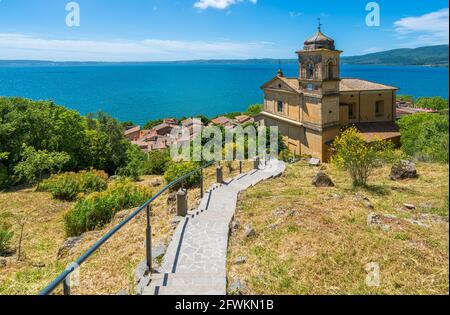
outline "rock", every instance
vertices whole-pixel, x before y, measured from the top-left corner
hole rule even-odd
[[[181,221],[183,218],[179,216],[177,216],[173,218],[169,221],[170,225],[171,223],[172,229],[176,229],[178,225]]]
[[[167,199],[167,204],[169,204],[175,202],[176,202],[176,193],[173,193],[169,194],[169,195]]]
[[[152,258],[155,259],[153,260],[158,259],[165,255],[167,248],[165,244],[161,242],[159,242],[156,246],[152,247]]]
[[[244,236],[247,238],[249,238],[255,236],[256,234],[255,230],[253,229],[251,225],[250,226],[249,224],[245,226],[244,232]]]
[[[367,224],[368,226],[379,225],[382,223],[382,216],[376,213],[372,212],[368,214],[367,220]]]
[[[373,204],[369,201],[368,200],[364,200],[361,202],[365,205],[364,206],[370,209],[374,209],[374,208]]]
[[[369,198],[363,195],[356,193],[358,194],[355,194],[354,200],[361,202],[364,206],[370,209],[374,209],[374,205],[371,203]]]
[[[313,185],[317,187],[333,187],[335,186],[330,177],[324,173],[322,172],[318,172],[320,173],[317,173],[312,182]]]
[[[137,282],[138,284],[141,280],[142,279],[149,274],[149,270],[147,265],[146,260],[143,260],[137,267],[135,270],[134,275],[136,284]]]
[[[391,180],[395,180],[411,178],[417,178],[418,176],[415,163],[406,160],[402,160],[400,163],[393,165],[391,170],[390,177]]]
[[[230,223],[230,233],[232,234],[234,233],[239,229],[240,225],[238,221],[234,220]]]
[[[244,282],[240,279],[235,279],[228,288],[227,292],[229,296],[230,295],[242,295],[245,291],[245,286]]]
[[[153,179],[155,180],[151,181],[150,185],[153,187],[157,187],[161,185],[161,180],[159,179]]]
[[[117,293],[116,295],[119,295],[124,296],[129,295],[128,291],[125,289],[120,289]]]
[[[404,205],[404,207],[410,210],[412,210],[416,209],[415,205],[407,203],[402,204]]]
[[[308,165],[315,166],[319,166],[320,164],[320,159],[315,158],[311,158],[308,163],[310,164]]]
[[[7,259],[3,257],[0,257],[0,268],[3,268],[7,266]]]
[[[271,224],[267,227],[272,230],[273,230],[277,228],[279,224],[277,223],[272,223],[274,224]]]
[[[235,264],[245,264],[247,260],[247,258],[243,256],[240,256],[235,259]]]
[[[61,259],[72,253],[73,248],[77,246],[82,240],[82,236],[77,236],[79,237],[71,237],[66,240],[63,245],[59,248],[57,256],[58,259]]]
[[[43,268],[47,265],[45,263],[41,262],[33,262],[32,265],[32,267],[39,268]]]
[[[278,209],[280,208],[276,209],[277,210],[273,211],[273,216],[276,217],[281,217],[285,214],[285,210],[283,209]]]
[[[117,175],[112,175],[114,176],[110,176],[108,179],[108,182],[111,182],[119,179],[121,177]]]
[[[412,224],[417,225],[421,227],[427,228],[430,227],[426,224],[420,221],[411,219],[412,220],[408,220],[408,222],[410,222]]]

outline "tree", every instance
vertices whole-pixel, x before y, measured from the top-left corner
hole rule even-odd
[[[445,99],[441,97],[422,97],[417,99],[415,103],[415,107],[422,108],[427,108],[437,110],[448,110],[449,106],[448,99]]]
[[[253,104],[248,107],[246,114],[253,117],[254,116],[255,116],[262,112],[263,106],[262,104]]]
[[[158,119],[156,120],[151,120],[146,123],[144,127],[145,130],[147,130],[151,129],[156,126],[163,123],[163,120],[162,119]]]
[[[390,142],[382,140],[375,141],[371,143],[367,143],[355,127],[350,127],[335,139],[332,146],[335,151],[332,160],[335,164],[349,172],[353,182],[353,186],[366,186],[371,171],[382,164],[382,162],[390,160],[393,156],[393,144]]]
[[[166,150],[154,150],[149,152],[146,156],[143,166],[143,173],[147,175],[163,175],[167,167],[171,160],[170,152],[167,148]]]
[[[410,156],[423,161],[448,163],[449,159],[449,125],[448,114],[441,114],[419,113],[418,114],[410,115],[402,117],[398,122],[401,134],[401,147],[404,152]]]
[[[21,178],[25,180],[29,183],[33,183],[37,180],[41,181],[43,173],[52,173],[56,171],[60,172],[66,163],[67,164],[70,160],[70,156],[65,152],[50,152],[43,150],[37,150],[32,147],[28,146],[24,148],[22,155],[23,160],[16,165],[15,170],[16,174]]]
[[[137,145],[130,144],[126,152],[127,158],[127,163],[124,167],[120,168],[118,174],[124,176],[129,177],[135,181],[139,180],[139,176],[143,174],[143,165],[146,159],[146,155]]]

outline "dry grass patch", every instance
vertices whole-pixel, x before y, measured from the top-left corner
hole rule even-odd
[[[25,214],[28,218],[24,231],[24,238],[22,244],[22,261],[17,261],[14,256],[8,258],[8,265],[0,270],[0,294],[36,294],[48,284],[73,261],[83,253],[107,232],[135,209],[120,211],[111,223],[99,230],[83,234],[83,239],[68,256],[58,260],[57,256],[59,248],[64,244],[66,237],[64,230],[64,216],[74,203],[53,200],[50,193],[44,192],[37,192],[32,188],[0,193],[0,210],[9,212],[15,215]],[[134,271],[136,267],[145,257],[145,236],[146,220],[144,212],[131,221],[105,244],[80,267],[80,286],[72,289],[72,294],[115,294],[122,289],[134,294]],[[152,205],[152,222],[153,244],[160,242],[168,243],[173,231],[170,221],[175,215],[175,203],[167,204],[168,191]],[[160,186],[154,188],[155,192],[163,188],[165,181],[161,176],[143,176],[141,181],[135,184],[150,186],[156,178],[161,182]],[[189,207],[193,207],[200,200],[200,188],[189,189],[188,196]],[[204,171],[205,182],[204,188],[210,187],[215,181],[215,167],[210,167]],[[234,163],[234,170],[230,173],[224,165],[224,178],[230,178],[239,174],[239,163]],[[19,233],[18,228],[15,224],[14,230],[15,234],[11,244],[13,249],[17,248]],[[247,162],[244,169],[249,170],[252,164]],[[61,293],[60,289],[55,293]]]
[[[366,189],[353,189],[348,175],[330,165],[322,166],[323,170],[331,177],[336,184],[335,188],[315,188],[310,182],[318,170],[303,163],[288,166],[285,174],[280,178],[259,184],[241,195],[235,220],[239,221],[241,228],[230,238],[228,260],[228,281],[236,278],[245,279],[249,294],[449,294],[448,275],[448,212],[445,201],[448,191],[448,165],[418,163],[419,179],[396,181],[388,180],[389,167],[378,169],[369,180],[370,186]],[[372,262],[378,263],[381,271],[381,286],[369,288],[366,283],[366,265]],[[390,228],[368,227],[367,216],[371,212],[398,217],[386,220]],[[249,239],[244,238],[242,227],[251,223],[258,235]],[[375,209],[369,209],[359,196],[367,196]],[[423,227],[410,223],[412,219],[422,220],[429,227]],[[234,264],[235,259],[241,256],[248,258],[246,264]],[[403,203],[413,203],[418,209],[410,211],[403,207]],[[422,217],[424,213],[433,214],[428,218]],[[433,216],[442,214],[445,218]]]

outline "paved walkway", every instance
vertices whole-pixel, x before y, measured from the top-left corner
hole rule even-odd
[[[166,254],[159,269],[160,273],[152,275],[151,284],[144,290],[143,295],[226,295],[226,262],[229,231],[229,225],[235,213],[238,193],[264,180],[281,175],[285,169],[285,165],[282,161],[273,160],[264,168],[240,175],[223,185],[215,185],[206,192],[197,210],[192,212],[180,222],[174,233],[172,240],[168,247]]]

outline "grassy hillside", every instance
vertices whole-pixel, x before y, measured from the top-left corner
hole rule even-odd
[[[397,49],[369,54],[360,56],[344,57],[342,59],[343,64],[379,65],[381,64],[386,65],[405,65],[438,66],[448,66],[449,62],[448,45],[440,45],[436,46],[430,46],[413,49]]]
[[[330,165],[321,168],[331,176],[337,187],[332,188],[315,188],[310,182],[319,169],[302,162],[288,166],[283,177],[265,182],[241,194],[235,219],[241,227],[231,236],[227,265],[229,283],[239,278],[246,284],[248,294],[449,294],[449,243],[448,204],[444,202],[448,191],[448,165],[421,163],[417,165],[420,178],[402,181],[388,180],[389,167],[378,169],[370,179],[371,186],[367,189],[354,190],[348,175]],[[381,286],[368,288],[365,281],[367,276],[366,265],[374,261],[380,265]],[[370,212],[385,215],[382,226],[368,226],[367,219]],[[249,238],[244,237],[244,227],[250,223],[256,232],[256,236]],[[417,210],[407,210],[403,203],[413,203]],[[411,223],[414,218],[427,226],[421,226]],[[238,257],[245,257],[245,264],[236,263]],[[374,208],[370,209],[363,197],[367,197]]]

